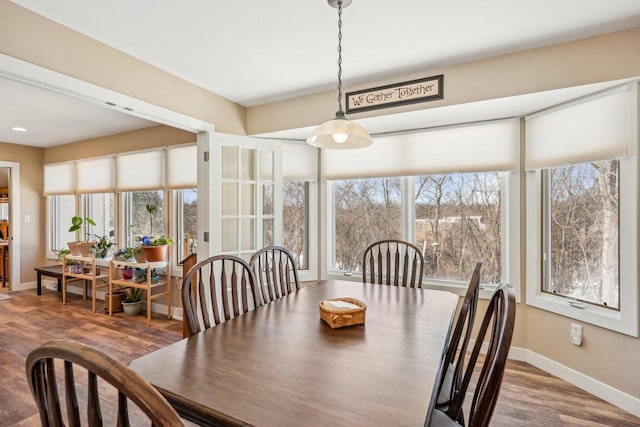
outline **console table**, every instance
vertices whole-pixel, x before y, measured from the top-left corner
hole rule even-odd
[[[37,295],[40,296],[42,292],[42,276],[51,277],[57,279],[57,290],[61,292],[62,284],[62,269],[61,265],[50,265],[52,266],[35,267],[34,269],[37,273]]]

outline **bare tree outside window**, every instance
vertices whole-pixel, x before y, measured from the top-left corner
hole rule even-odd
[[[616,159],[609,161],[584,163],[550,169],[545,174],[547,213],[545,239],[545,291],[554,293],[617,309],[619,308],[619,221],[619,183],[618,179],[619,163]]]
[[[135,241],[135,236],[142,236],[151,234],[151,221],[153,221],[153,234],[157,236],[166,235],[164,228],[164,218],[163,201],[164,195],[163,191],[147,191],[143,192],[134,192],[128,193],[130,197],[130,221],[127,225],[130,231],[130,245]],[[155,206],[156,208],[151,214],[146,206]]]
[[[299,269],[308,269],[308,242],[307,215],[308,183],[301,181],[284,181],[282,186],[283,190],[283,246],[287,248],[294,256],[297,262]]]
[[[181,236],[178,236],[179,240],[180,238],[182,255],[186,256],[191,253],[197,253],[197,204],[198,196],[197,189],[188,189],[184,190],[181,190],[182,204],[181,202],[182,213],[181,217],[182,221],[181,230]]]
[[[391,178],[378,178],[336,181],[334,185],[335,225],[335,256],[334,267],[339,270],[346,271],[362,271],[362,258],[364,251],[368,245],[378,240],[387,239],[401,239],[401,203],[402,197],[401,178],[393,177]]]
[[[482,281],[486,283],[499,283],[501,279],[501,180],[498,173],[491,172],[421,176],[415,177],[415,227],[416,245],[422,248],[425,259],[425,276],[433,278],[466,281],[477,260],[483,260]]]

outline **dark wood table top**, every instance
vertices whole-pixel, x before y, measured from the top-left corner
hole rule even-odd
[[[61,265],[58,264],[56,265],[38,267],[34,267],[34,270],[43,274],[52,274],[54,278],[55,277],[57,276],[62,277],[62,269]]]
[[[320,282],[244,315],[135,360],[129,365],[158,389],[184,417],[203,424],[274,426],[300,425],[337,426],[416,426],[424,424],[458,298],[449,292],[331,280]],[[319,300],[349,296],[367,303],[366,324],[333,330],[319,318],[318,304]]]

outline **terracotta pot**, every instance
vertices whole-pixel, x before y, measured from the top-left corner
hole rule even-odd
[[[105,310],[108,314],[109,308],[109,304],[111,304],[112,312],[119,312],[123,311],[122,303],[125,298],[125,294],[122,292],[117,292],[112,295],[110,294],[105,294],[105,299],[106,305]]]
[[[168,245],[159,245],[155,246],[144,246],[142,247],[145,258],[147,262],[153,262],[164,261],[166,257],[168,250]]]
[[[90,256],[90,251],[96,242],[94,241],[87,242],[85,241],[77,241],[73,242],[68,242],[69,249],[72,255],[80,255],[86,257]]]
[[[134,257],[136,262],[141,263],[145,263],[146,261],[144,254],[141,248],[138,250],[134,251]]]

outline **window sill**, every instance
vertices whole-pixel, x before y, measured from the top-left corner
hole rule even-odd
[[[540,293],[527,298],[527,305],[557,314],[562,316],[581,321],[628,335],[638,337],[638,328],[637,321],[635,321],[622,310],[618,311],[588,304],[586,304],[584,308],[580,308],[569,305],[568,299],[561,297]]]
[[[453,293],[459,296],[465,296],[467,289],[467,284],[453,281],[435,281],[426,279],[428,280],[423,280],[422,288],[446,291]],[[359,273],[346,273],[338,271],[328,272],[327,279],[352,281],[361,282],[363,276]],[[482,299],[490,299],[497,285],[483,284],[481,287],[479,298]],[[520,302],[519,297],[516,302]]]

